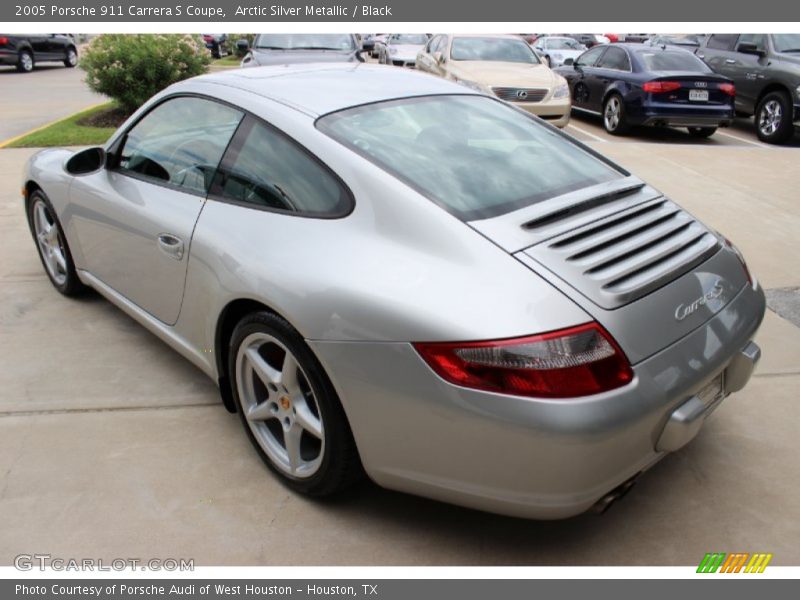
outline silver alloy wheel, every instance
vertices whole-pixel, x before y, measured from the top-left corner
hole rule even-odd
[[[604,122],[607,130],[612,131],[616,130],[619,125],[621,117],[621,104],[619,100],[616,96],[612,96],[606,103],[606,108],[604,112]]]
[[[27,72],[32,71],[33,67],[33,60],[32,55],[28,52],[22,52],[20,55],[19,60],[22,67],[23,71]]]
[[[67,61],[70,66],[75,66],[77,63],[77,55],[74,49],[69,49],[67,55]]]
[[[782,117],[782,108],[779,101],[773,99],[764,104],[760,112],[758,126],[763,136],[771,136],[778,130],[781,125]]]
[[[64,284],[67,278],[67,268],[66,255],[57,224],[48,207],[42,199],[37,199],[32,210],[35,234],[38,247],[48,272],[55,283],[60,286]]]
[[[247,336],[240,345],[236,360],[236,385],[245,419],[259,445],[277,468],[289,476],[298,479],[305,479],[314,475],[321,466],[325,451],[324,428],[318,403],[305,373],[295,357],[282,342],[269,334],[259,332]]]

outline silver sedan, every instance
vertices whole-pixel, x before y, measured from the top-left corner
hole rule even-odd
[[[43,267],[56,289],[68,296],[93,287],[217,381],[225,408],[240,415],[244,428],[266,465],[295,491],[318,496],[332,494],[366,475],[382,486],[489,511],[535,518],[561,518],[610,505],[653,463],[689,442],[722,399],[746,385],[760,354],[752,339],[766,310],[763,292],[734,245],[635,176],[544,122],[500,100],[447,81],[411,71],[371,65],[314,65],[253,68],[207,75],[171,86],[138,110],[101,149],[43,151],[28,161],[23,178],[24,204]]]

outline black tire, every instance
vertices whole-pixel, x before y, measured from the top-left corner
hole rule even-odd
[[[77,66],[78,62],[78,56],[76,48],[71,46],[67,48],[65,56],[63,63],[68,68],[73,68]]]
[[[716,132],[717,128],[715,127],[688,127],[687,129],[689,133],[692,137],[699,138],[708,138]]]
[[[34,58],[32,52],[26,49],[20,51],[18,55],[18,60],[16,66],[18,72],[25,73],[29,73],[33,71],[35,66]]]
[[[363,469],[349,424],[335,390],[321,365],[298,332],[287,321],[272,313],[264,311],[250,314],[242,319],[235,328],[230,339],[228,369],[234,401],[249,439],[266,465],[290,488],[302,494],[317,497],[329,496],[343,490],[363,478]],[[238,356],[244,342],[263,333],[279,341],[293,357],[300,369],[298,379],[302,378],[312,393],[319,420],[322,424],[324,441],[321,462],[313,474],[303,478],[294,477],[277,465],[262,447],[245,415],[246,410],[242,395],[249,393],[241,390],[237,370],[240,366]],[[284,393],[276,389],[271,391],[264,385],[262,391],[266,396],[265,402]]]
[[[612,93],[606,99],[603,104],[603,125],[607,132],[613,135],[624,135],[628,133],[631,127],[627,120],[623,99],[618,93]],[[618,120],[614,121],[609,116],[609,109],[614,106],[618,107]]]
[[[764,96],[758,104],[755,115],[756,132],[759,139],[764,142],[774,144],[780,144],[788,141],[794,136],[793,113],[793,108],[791,100],[788,94],[782,91],[774,91]]]
[[[46,195],[39,189],[30,194],[26,206],[26,211],[30,230],[42,265],[53,286],[62,294],[66,296],[76,296],[85,292],[87,288],[78,278],[69,247],[60,222],[55,211]],[[59,274],[59,278],[64,277],[60,280],[50,272],[42,247],[37,238],[34,213],[40,203],[44,206],[52,226],[56,228],[57,238],[66,267]]]

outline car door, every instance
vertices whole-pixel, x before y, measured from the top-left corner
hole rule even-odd
[[[45,34],[34,34],[27,37],[34,55],[34,61],[41,61],[48,60],[49,56],[49,36]]]
[[[714,34],[709,37],[705,45],[696,51],[696,55],[707,63],[714,72],[733,78],[734,74],[733,64],[736,65],[736,54],[734,50],[739,34]]]
[[[109,151],[110,166],[94,174],[75,178],[70,190],[70,210],[68,227],[73,231],[78,241],[85,264],[80,266],[120,294],[164,323],[173,325],[177,320],[181,305],[192,234],[220,160],[243,115],[241,111],[209,99],[192,96],[178,96],[160,103],[132,126]]]
[[[443,37],[442,35],[437,35],[430,39],[421,53],[419,54],[416,66],[417,69],[430,73],[434,72],[434,62],[433,53],[440,43]]]
[[[755,106],[761,90],[764,86],[764,81],[767,77],[768,60],[767,36],[763,34],[741,34],[737,42],[734,57],[735,63],[730,66],[732,77],[736,84],[736,94],[735,101],[738,109],[750,113],[755,112]],[[740,51],[742,44],[752,44],[760,54]]]
[[[606,91],[615,82],[627,78],[627,74],[631,73],[631,66],[630,59],[627,52],[623,48],[616,46],[609,46],[598,61],[594,70],[594,76],[589,83],[590,95],[593,110],[597,105],[597,110],[602,109],[602,104]]]
[[[598,83],[596,79],[596,65],[606,50],[606,46],[595,46],[579,56],[573,65],[572,89],[573,105],[589,110],[598,111],[602,110],[602,97],[597,98]]]

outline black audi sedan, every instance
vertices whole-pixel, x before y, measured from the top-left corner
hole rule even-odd
[[[74,38],[68,34],[0,34],[0,65],[9,65],[16,66],[17,70],[23,73],[32,72],[37,64],[43,62],[61,62],[68,68],[75,67],[78,62],[78,52]]]
[[[688,51],[668,46],[652,47],[639,44],[612,44],[592,47],[572,62],[568,59],[563,66],[554,70],[567,79],[571,93],[573,110],[588,112],[601,115],[605,129],[611,134],[623,135],[636,125],[686,127],[691,135],[698,137],[709,137],[719,128],[730,125],[734,117],[735,86],[730,79],[714,73],[704,62]]]

